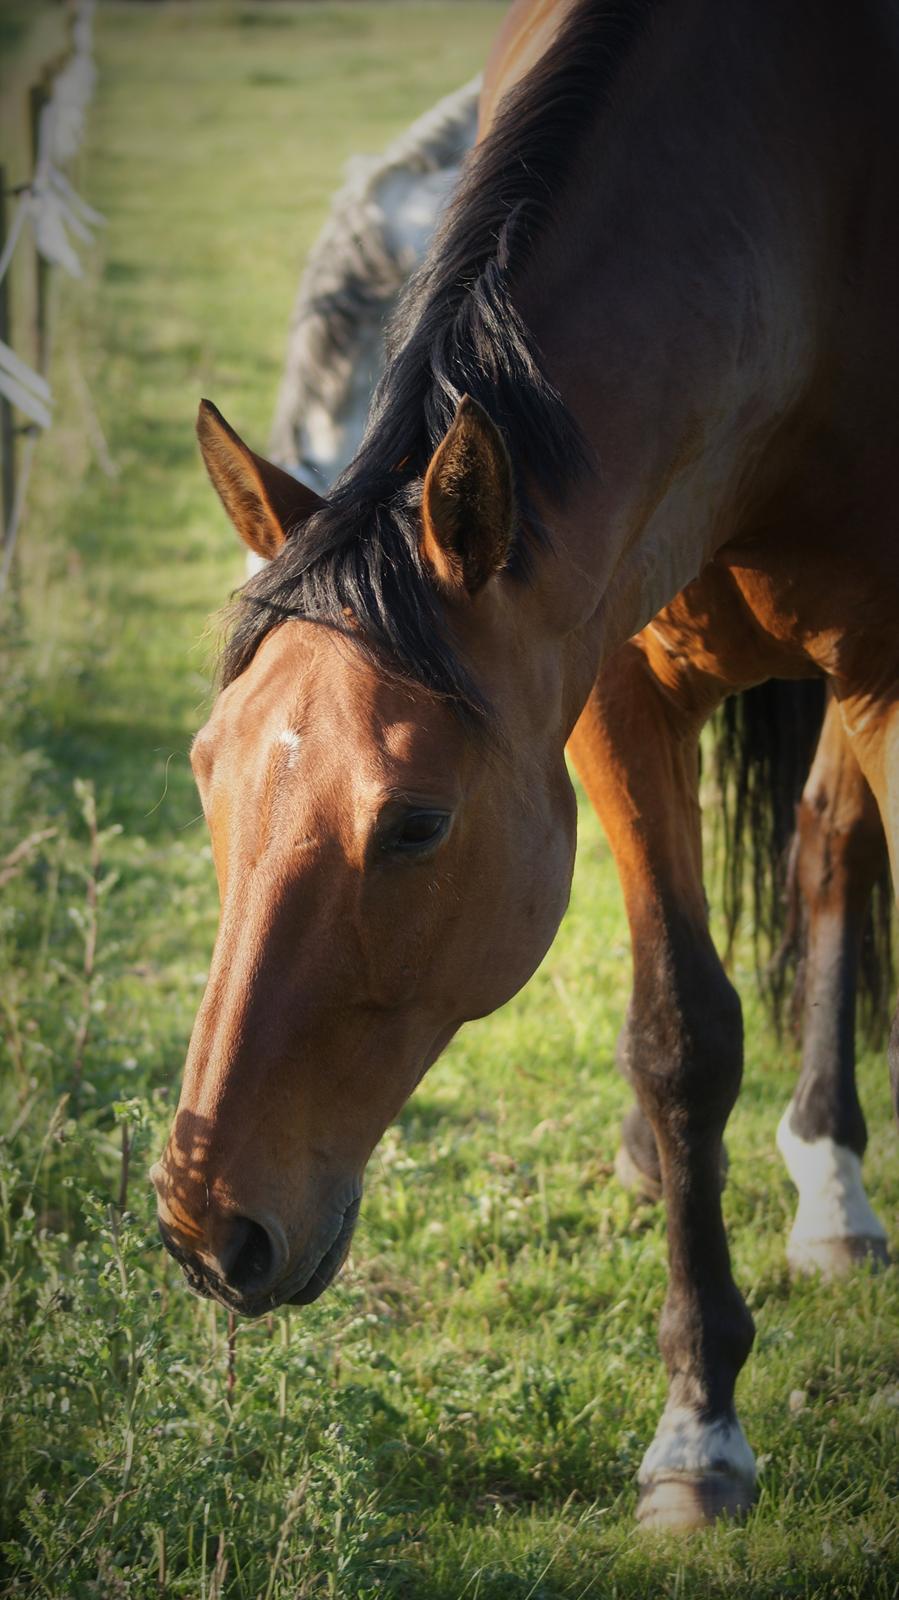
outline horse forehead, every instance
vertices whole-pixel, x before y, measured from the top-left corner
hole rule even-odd
[[[244,673],[223,691],[203,740],[217,732],[239,761],[253,753],[264,761],[273,755],[281,769],[301,768],[307,776],[344,771],[359,778],[376,776],[399,777],[404,767],[455,764],[462,753],[459,725],[426,691],[399,682],[378,669],[349,638],[337,637],[316,625],[297,621],[282,625],[267,638]]]
[[[359,698],[359,667],[346,657],[359,654],[347,640],[331,641],[325,630],[297,620],[281,624],[263,640],[248,667],[221,692],[202,740],[217,738],[241,754],[254,749],[263,753],[278,744],[285,755],[295,758],[311,733],[327,732],[329,725],[346,721],[345,711]]]

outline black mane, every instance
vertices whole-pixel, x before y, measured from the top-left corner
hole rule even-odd
[[[620,67],[651,11],[651,0],[581,0],[536,68],[507,95],[491,133],[469,157],[453,202],[420,270],[406,291],[393,327],[388,365],[377,390],[365,439],[325,506],[238,595],[232,629],[223,651],[222,680],[226,685],[246,668],[264,637],[285,618],[299,616],[346,631],[352,616],[352,637],[401,676],[447,699],[461,715],[482,722],[486,708],[444,635],[438,599],[418,554],[421,479],[465,392],[480,402],[503,432],[512,462],[521,521],[510,570],[526,579],[529,551],[548,538],[528,500],[525,475],[558,502],[587,468],[587,451],[578,427],[544,374],[533,338],[515,307],[512,290],[563,187],[581,138],[610,93]]]

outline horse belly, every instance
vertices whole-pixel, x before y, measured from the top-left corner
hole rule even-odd
[[[765,626],[730,571],[712,563],[644,628],[638,638],[661,687],[680,704],[702,711],[707,700],[709,712],[720,701],[721,695],[744,690],[771,677],[798,678],[812,675],[816,669],[786,627]]]
[[[730,565],[729,572],[751,618],[773,656],[790,656],[825,674],[840,692],[880,694],[899,682],[899,553],[885,548],[858,551],[854,556],[849,537],[845,549],[829,557],[823,551],[816,560],[791,561],[784,556],[769,566]]]

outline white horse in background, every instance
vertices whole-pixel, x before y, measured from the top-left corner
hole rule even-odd
[[[393,141],[380,157],[354,157],[302,275],[291,319],[284,367],[271,436],[271,457],[323,495],[353,457],[362,439],[372,395],[385,362],[385,333],[405,284],[422,259],[441,212],[454,188],[463,159],[475,140],[480,77],[442,99]],[[266,563],[252,552],[247,558],[248,576]]]

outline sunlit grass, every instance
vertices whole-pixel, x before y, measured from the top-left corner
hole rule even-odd
[[[796,1052],[764,1023],[744,950],[736,971],[747,1009],[747,1082],[728,1134],[732,1166],[725,1200],[737,1275],[756,1316],[758,1343],[738,1387],[741,1416],[763,1466],[761,1503],[743,1527],[650,1544],[634,1534],[635,1472],[663,1399],[655,1332],[665,1284],[662,1214],[620,1191],[610,1173],[626,1091],[612,1064],[630,976],[627,936],[609,851],[586,809],[571,912],[541,972],[512,1006],[460,1035],[374,1156],[353,1259],[336,1288],[315,1308],[239,1327],[229,1356],[224,1314],[191,1298],[156,1243],[146,1169],[162,1142],[215,931],[215,882],[185,751],[210,695],[207,620],[241,576],[241,557],[196,457],[192,433],[197,397],[208,393],[256,445],[264,445],[296,276],[349,153],[373,150],[480,64],[500,9],[488,4],[201,4],[104,5],[99,26],[101,80],[80,185],[109,218],[87,283],[62,292],[55,363],[60,420],[42,446],[23,552],[21,607],[5,621],[0,858],[28,835],[54,827],[6,891],[0,922],[5,1141],[0,1148],[2,1223],[0,1450],[7,1592],[48,1596],[406,1596],[424,1600],[544,1600],[557,1596],[824,1596],[887,1600],[899,1580],[896,1532],[899,1305],[896,1269],[836,1286],[788,1283],[783,1250],[794,1198],[774,1147],[774,1127],[795,1080]],[[866,1167],[873,1204],[892,1226],[899,1187],[883,1060],[867,1054],[859,1074],[872,1137]],[[118,471],[108,479],[93,459],[84,411],[85,384]],[[130,1154],[124,1216],[119,1211],[124,1129]],[[97,916],[96,960],[85,962],[92,915]]]

